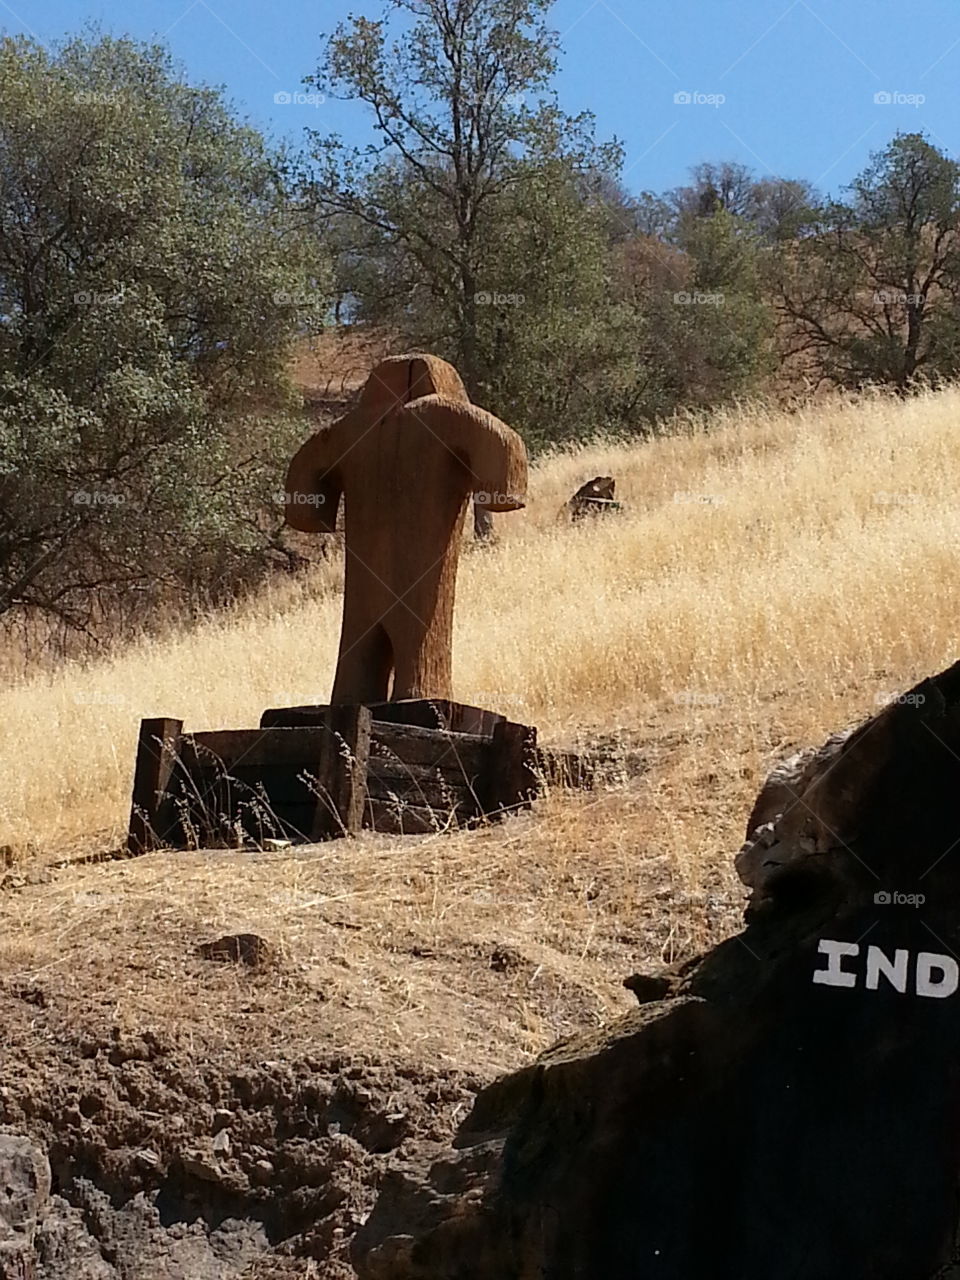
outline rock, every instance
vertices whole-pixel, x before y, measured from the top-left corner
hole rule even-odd
[[[215,1154],[229,1155],[231,1151],[231,1142],[229,1134],[226,1130],[221,1130],[213,1137],[212,1148]]]
[[[220,962],[242,963],[254,967],[261,967],[272,963],[276,958],[275,949],[270,943],[258,935],[249,932],[235,935],[226,935],[212,942],[199,944],[197,951],[202,958]]]
[[[639,1004],[643,1004],[664,999],[668,996],[673,982],[668,975],[647,975],[635,974],[623,980],[623,986],[634,994]]]
[[[567,508],[573,521],[578,521],[588,516],[621,511],[621,505],[615,501],[616,480],[612,477],[606,476],[598,476],[581,486],[571,498]]]
[[[352,1257],[360,1280],[689,1280],[702,1276],[757,1280],[939,1280],[960,1275],[960,873],[960,664],[923,684],[789,775],[803,803],[781,791],[773,813],[760,813],[776,837],[746,869],[753,892],[744,929],[677,975],[664,1000],[645,1003],[607,1027],[557,1044],[533,1063],[483,1089],[449,1149],[437,1146],[386,1176],[375,1209],[354,1239]]]
[[[201,1150],[187,1150],[180,1155],[180,1163],[184,1172],[189,1175],[206,1182],[218,1183],[221,1179],[222,1172],[219,1162],[208,1153]]]
[[[50,1194],[51,1176],[47,1156],[29,1137],[13,1134],[0,1134],[0,1280],[34,1280],[36,1273],[36,1257],[33,1245],[37,1226]]]
[[[18,1234],[31,1238],[41,1212],[51,1190],[51,1174],[46,1154],[27,1137],[11,1134],[0,1134],[0,1240]]]
[[[251,1182],[261,1185],[265,1185],[271,1181],[275,1173],[275,1168],[272,1162],[266,1159],[262,1159],[255,1162],[250,1173]]]

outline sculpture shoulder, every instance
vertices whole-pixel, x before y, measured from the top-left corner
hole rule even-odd
[[[512,445],[524,449],[522,439],[514,429],[490,412],[476,405],[438,394],[431,394],[410,402],[403,410],[403,414],[414,417],[429,418],[431,426],[440,427],[454,434],[461,433],[466,438],[471,431],[493,433]]]

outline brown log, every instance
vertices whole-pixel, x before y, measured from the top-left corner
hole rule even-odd
[[[315,727],[209,731],[187,735],[183,744],[182,755],[189,768],[206,767],[216,764],[215,757],[230,771],[236,766],[250,769],[279,766],[309,766],[316,768],[322,752],[327,730],[322,726]]]
[[[167,718],[142,719],[139,733],[127,846],[130,853],[138,855],[161,846],[173,835],[176,825],[176,812],[169,788],[178,759],[182,738],[183,721]]]
[[[446,811],[453,807],[480,807],[472,785],[462,778],[451,779],[425,766],[400,766],[387,772],[382,772],[375,762],[371,762],[367,780],[368,795],[372,798],[388,800],[394,797],[401,801]]]
[[[202,767],[190,771],[200,796],[229,796],[234,803],[244,801],[273,805],[285,803],[315,803],[319,792],[319,764],[315,762],[308,766],[290,765],[272,765],[249,767],[244,763],[225,772],[224,767],[208,762]]]
[[[388,723],[374,720],[372,753],[377,760],[397,759],[411,765],[439,766],[448,769],[460,768],[465,775],[473,774],[481,769],[490,740],[476,735]]]
[[[434,730],[440,729],[489,739],[496,724],[506,719],[503,714],[446,699],[435,698],[431,699],[403,699],[392,702],[379,702],[367,703],[375,722],[413,726]],[[262,728],[321,726],[328,705],[302,705],[293,707],[270,708],[264,711],[259,721]]]
[[[440,729],[490,739],[496,724],[507,719],[502,714],[446,698],[435,697],[426,699],[401,699],[396,701],[371,704],[370,709],[375,721],[401,725],[417,726],[432,730]]]
[[[320,797],[317,804],[312,836],[315,841],[358,832],[362,829],[367,787],[367,773],[370,748],[372,719],[369,711],[364,705],[333,705],[327,710],[319,760]]]

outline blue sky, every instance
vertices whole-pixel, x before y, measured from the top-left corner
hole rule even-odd
[[[702,160],[736,159],[761,172],[808,178],[825,191],[838,191],[897,130],[923,129],[936,144],[955,155],[960,127],[960,4],[952,0],[768,0],[557,0],[551,15],[564,47],[558,90],[568,111],[593,110],[601,137],[618,136],[626,146],[625,184],[633,190],[663,190],[683,182],[690,166]],[[0,22],[6,32],[28,32],[48,43],[95,21],[109,32],[147,38],[162,36],[193,78],[223,85],[242,114],[275,134],[299,139],[305,126],[341,133],[349,141],[366,141],[366,118],[357,106],[337,102],[276,104],[275,94],[300,92],[302,77],[316,69],[323,38],[350,10],[378,17],[382,0],[107,0],[0,0]]]

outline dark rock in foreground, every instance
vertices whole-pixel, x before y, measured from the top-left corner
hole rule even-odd
[[[531,1065],[483,1090],[450,1151],[438,1147],[432,1164],[394,1170],[354,1245],[354,1263],[362,1280],[726,1280],[943,1280],[960,1277],[960,723],[960,664],[922,685],[822,752],[780,772],[762,794],[738,868],[753,890],[745,930],[675,977],[666,998],[645,1004],[599,1033],[560,1043]]]

